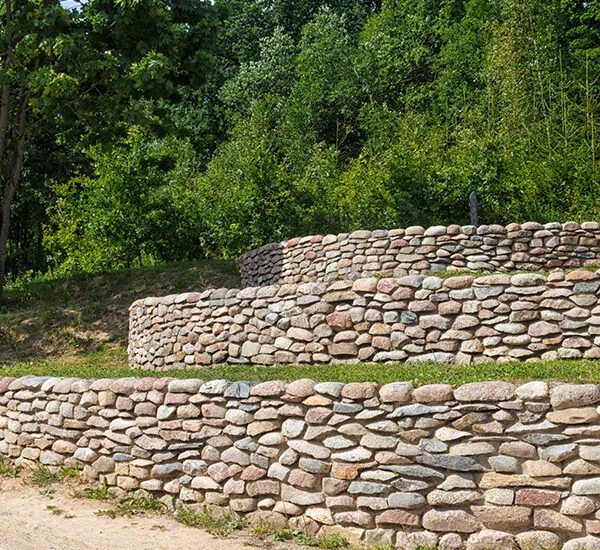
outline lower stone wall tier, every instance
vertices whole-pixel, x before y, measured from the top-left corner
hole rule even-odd
[[[315,534],[339,532],[354,542],[389,542],[401,548],[430,547],[477,550],[524,548],[560,548],[572,550],[600,548],[600,387],[596,385],[550,384],[540,381],[517,386],[506,382],[469,383],[454,390],[443,383],[415,388],[407,381],[380,386],[372,383],[318,383],[305,379],[287,383],[275,381],[260,383],[139,378],[92,380],[33,377],[17,379],[0,378],[0,452],[24,465],[75,466],[86,476],[126,490],[142,488],[159,495],[172,495],[184,503],[227,507],[254,520],[301,528]]]

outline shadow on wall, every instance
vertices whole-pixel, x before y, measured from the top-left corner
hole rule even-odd
[[[257,286],[265,286],[278,283],[283,279],[284,257],[284,248],[289,247],[289,242],[270,243],[258,248],[252,250],[238,257],[236,261],[240,270],[242,287]]]

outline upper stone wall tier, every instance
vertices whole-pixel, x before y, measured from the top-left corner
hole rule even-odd
[[[377,276],[386,277],[432,273],[450,269],[464,270],[516,271],[593,266],[600,265],[600,224],[593,222],[579,224],[574,222],[541,224],[529,222],[524,224],[467,226],[436,226],[426,229],[420,226],[390,230],[356,231],[350,234],[309,236],[266,245],[248,252],[238,258],[243,286],[259,286],[281,283],[298,283]]]
[[[150,370],[193,367],[218,363],[293,364],[407,361],[411,363],[430,360],[463,364],[474,362],[592,358],[600,358],[600,307],[598,303],[600,272],[577,270],[567,273],[557,269],[547,276],[535,273],[490,275],[475,278],[469,275],[444,279],[435,276],[413,275],[397,278],[364,278],[353,281],[341,281],[216,290],[140,300],[130,308],[129,360],[133,367]]]

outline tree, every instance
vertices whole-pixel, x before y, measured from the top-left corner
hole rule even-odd
[[[191,177],[194,155],[188,141],[171,136],[159,139],[133,125],[125,138],[118,140],[109,148],[97,145],[89,149],[88,154],[93,161],[94,173],[90,176],[82,175],[55,186],[57,201],[51,209],[53,228],[44,234],[44,243],[51,254],[51,260],[58,273],[67,274],[133,267],[136,262],[140,267],[146,258],[162,261],[173,261],[198,257],[203,253],[204,223],[202,216],[194,210],[194,186]]]
[[[203,82],[212,62],[211,50],[219,18],[211,4],[202,0],[91,0],[79,10],[68,11],[56,0],[5,0],[0,12],[0,186],[2,198],[0,214],[0,298],[6,279],[6,260],[11,210],[26,158],[28,144],[39,131],[53,128],[62,140],[91,143],[108,142],[115,136],[123,135],[133,121],[158,124],[157,112],[162,100],[176,98],[180,84]]]

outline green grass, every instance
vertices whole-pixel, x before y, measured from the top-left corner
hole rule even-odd
[[[242,380],[255,382],[273,380],[292,380],[302,378],[311,378],[318,381],[362,382],[371,381],[383,384],[395,381],[410,381],[417,385],[436,383],[448,383],[455,386],[470,382],[489,380],[504,380],[516,382],[532,380],[556,380],[583,383],[600,382],[600,361],[583,360],[577,361],[551,361],[535,363],[513,363],[505,364],[489,363],[478,365],[451,365],[427,363],[417,365],[395,364],[317,365],[267,366],[242,365],[218,366],[199,369],[158,371],[145,371],[133,370],[124,365],[111,360],[112,354],[94,353],[74,362],[41,360],[0,367],[0,376],[17,377],[30,375],[85,378],[160,377]]]
[[[6,291],[7,302],[0,307],[0,376],[18,377],[28,375],[93,378],[143,376],[184,378],[246,380],[254,382],[278,379],[289,380],[307,377],[320,381],[370,381],[382,383],[408,380],[417,385],[444,382],[457,386],[468,382],[497,379],[515,381],[536,379],[590,382],[600,382],[600,361],[565,361],[457,366],[434,364],[407,365],[403,364],[314,365],[274,366],[225,365],[199,369],[154,372],[130,370],[127,364],[127,342],[128,308],[135,299],[219,286],[234,287],[239,285],[239,279],[231,262],[204,262],[186,263],[56,279],[46,276],[14,285]],[[467,274],[447,271],[435,275],[445,277]]]

